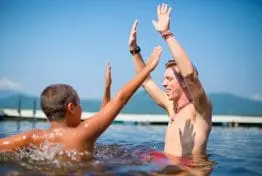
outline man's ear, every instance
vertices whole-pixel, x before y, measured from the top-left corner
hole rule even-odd
[[[75,107],[73,103],[68,103],[66,107],[67,111],[67,112],[72,113],[76,112],[75,111]]]

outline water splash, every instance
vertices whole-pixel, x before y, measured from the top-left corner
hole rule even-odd
[[[113,175],[117,174],[128,175],[132,174],[133,175],[151,175],[152,173],[165,174],[182,172],[181,168],[172,165],[160,164],[156,162],[152,164],[152,159],[150,154],[156,150],[145,145],[136,145],[128,144],[124,145],[114,144],[107,145],[97,144],[94,149],[93,161],[89,159],[79,162],[78,157],[85,155],[90,158],[90,153],[79,153],[74,150],[64,151],[62,145],[53,143],[43,142],[39,147],[32,145],[26,148],[21,149],[17,152],[11,153],[0,153],[0,163],[8,163],[12,162],[20,167],[20,170],[16,170],[20,175],[32,172],[37,172],[42,174],[59,175],[64,175],[69,173],[75,175],[80,172],[85,173],[85,175],[96,173],[107,173]],[[195,168],[202,167],[197,161],[198,166],[195,165]]]
[[[64,150],[63,146],[59,144],[52,143],[45,141],[40,146],[30,145],[28,147],[19,149],[17,152],[6,152],[0,154],[0,162],[13,162],[17,163],[25,169],[30,170],[45,172],[47,171],[52,173],[52,169],[56,173],[64,173],[74,169],[77,167],[78,168],[84,165],[85,167],[89,163],[91,156],[89,152],[78,152],[75,150]],[[85,158],[86,160],[79,162],[79,158]]]

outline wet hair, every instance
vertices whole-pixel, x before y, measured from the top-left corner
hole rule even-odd
[[[173,59],[172,59],[168,60],[168,61],[165,65],[166,69],[177,65],[176,61]]]
[[[184,83],[184,79],[182,75],[178,72],[176,71],[175,67],[177,64],[175,60],[173,59],[169,60],[168,61],[165,65],[166,69],[169,68],[171,68],[173,71],[175,76],[180,83]]]
[[[47,87],[42,91],[40,99],[41,99],[41,107],[43,111],[47,117],[49,121],[54,121],[63,120],[66,112],[66,107],[68,103],[72,103],[75,105],[79,104],[79,98],[77,92],[71,86],[64,84],[52,84]]]
[[[177,66],[177,62],[173,59],[172,59],[168,60],[168,61],[165,65],[166,70],[168,68],[174,68],[174,66]],[[194,64],[193,67],[197,76],[198,76],[198,71],[196,67],[195,66]],[[183,76],[181,74],[176,72],[178,75]]]

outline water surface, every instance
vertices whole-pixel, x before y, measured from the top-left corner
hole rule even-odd
[[[173,165],[168,162],[151,162],[147,154],[153,151],[163,151],[164,145],[164,139],[166,126],[147,126],[127,124],[114,124],[98,139],[94,156],[96,156],[92,162],[57,162],[52,161],[48,162],[43,158],[51,156],[50,152],[46,154],[33,152],[29,159],[21,157],[21,153],[17,155],[11,153],[0,156],[0,171],[1,175],[8,175],[12,174],[21,175],[62,175],[133,175],[158,175],[162,174],[169,175],[248,175],[262,175],[262,169],[259,168],[262,161],[262,128],[237,128],[213,127],[209,140],[208,147],[208,160],[199,160],[195,167],[191,169],[190,174],[180,167]],[[46,129],[50,126],[47,122],[39,121],[0,121],[0,137],[4,137],[26,131],[35,128]],[[181,158],[184,160],[190,160],[190,158]]]

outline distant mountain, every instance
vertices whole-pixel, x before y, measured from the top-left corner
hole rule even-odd
[[[4,98],[9,97],[14,95],[18,95],[22,93],[16,92],[18,91],[6,90],[0,90],[0,98]]]
[[[37,109],[41,109],[40,104],[40,99],[35,97],[22,94],[17,94],[13,93],[15,94],[9,94],[12,96],[5,95],[7,96],[0,97],[0,108],[16,108],[20,107],[23,109],[33,109],[35,105],[36,110]],[[96,100],[81,100],[81,104],[84,110],[85,111],[92,112],[96,112],[100,109],[101,103],[100,101]]]
[[[122,112],[127,113],[147,114],[165,114],[166,112],[154,102],[148,94],[144,91],[139,91],[133,96],[127,104],[122,111]]]
[[[258,116],[262,116],[262,101],[257,101],[243,98],[227,93],[212,93],[208,95],[210,100],[211,100],[213,107],[213,112],[214,114],[225,115],[229,115]],[[123,112],[129,113],[133,113],[133,111],[140,114],[161,114],[166,112],[154,102],[153,102],[149,95],[144,91],[141,91],[136,93],[128,104],[124,109]]]
[[[208,95],[213,105],[213,110],[214,114],[227,115],[262,116],[262,101],[256,101],[243,98],[231,94],[225,93],[213,93]],[[151,100],[150,96],[144,91],[139,91],[132,97],[128,103],[121,112],[124,113],[149,114],[165,114],[166,112],[161,108],[157,104]],[[37,98],[20,94],[11,94],[11,96],[3,96],[2,99],[0,95],[0,108],[17,108],[20,103],[21,108],[26,109],[33,109],[35,101],[36,105],[36,109],[40,109],[39,98]],[[89,112],[96,112],[100,109],[101,105],[101,101],[97,100],[82,100],[81,103],[83,110]]]
[[[96,112],[100,110],[101,106],[101,101],[97,100],[81,100],[81,105],[84,111],[89,112]]]
[[[33,109],[34,107],[34,102],[36,105],[36,109],[40,109],[40,106],[37,98],[30,96],[29,96],[22,94],[11,94],[11,96],[4,96],[4,98],[0,98],[0,107],[3,108],[16,108],[21,107],[23,109]]]
[[[238,115],[244,115],[248,116],[249,115],[258,116],[262,116],[262,101],[259,101],[242,98],[228,93],[213,93],[215,94],[210,94],[209,97],[211,101],[213,106],[213,110],[214,114],[219,114]]]

